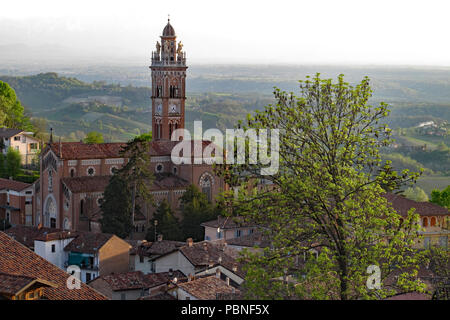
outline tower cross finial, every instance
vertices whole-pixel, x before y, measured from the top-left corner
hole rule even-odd
[[[168,14],[168,22],[170,22],[170,14]]]

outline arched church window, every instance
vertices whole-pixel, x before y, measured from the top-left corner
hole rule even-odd
[[[212,199],[212,187],[214,183],[214,179],[212,175],[210,173],[206,172],[202,174],[199,181],[200,189],[201,187],[202,192],[206,194],[208,201],[211,201]]]
[[[428,227],[428,218],[424,217],[423,220],[423,227]]]
[[[48,197],[48,198],[45,205],[44,218],[44,226],[47,227],[51,227],[55,228],[56,226],[57,208],[53,197]]]

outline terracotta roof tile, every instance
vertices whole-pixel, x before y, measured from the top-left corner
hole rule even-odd
[[[177,299],[168,293],[166,292],[162,292],[157,294],[149,296],[145,296],[138,299],[139,300],[175,300]]]
[[[151,273],[144,275],[145,280],[148,287],[149,288],[151,288],[162,285],[167,283],[175,278],[179,279],[185,277],[185,276],[181,271],[177,270],[170,272]]]
[[[51,300],[104,300],[108,298],[83,283],[81,283],[81,288],[71,290],[67,288],[67,280],[70,275],[44,259],[20,243],[16,241],[3,232],[0,232],[0,270],[4,273],[12,275],[41,279],[55,284],[56,288],[50,287],[44,289],[44,296]]]
[[[227,245],[222,241],[203,241],[201,242],[193,243],[192,246],[187,245],[180,248],[180,252],[196,267],[212,267],[220,265],[231,271],[237,275],[243,278],[243,273],[240,265],[237,260],[230,255],[227,251]]]
[[[79,235],[67,245],[64,249],[66,251],[94,254],[109,240],[115,235],[111,234],[101,233],[85,232],[79,232]]]
[[[93,280],[101,279],[108,283],[113,291],[135,290],[142,289],[147,289],[151,288],[168,283],[168,282],[176,277],[184,277],[184,274],[177,270],[177,271],[171,273],[167,272],[148,274],[144,275],[141,271],[136,271],[121,273],[114,273],[102,276]]]
[[[31,282],[35,280],[35,278],[25,276],[21,275],[13,275],[4,273],[0,273],[0,294],[13,295],[14,295],[19,291],[26,286]]]
[[[7,189],[13,190],[16,191],[21,191],[27,188],[33,186],[30,184],[18,181],[8,179],[0,178],[0,190]]]
[[[109,143],[91,144],[80,142],[55,142],[48,145],[49,148],[59,157],[65,159],[94,159],[113,158],[117,158],[121,157],[120,152],[125,143]]]
[[[399,214],[403,216],[407,216],[409,209],[415,208],[417,213],[421,216],[435,216],[450,215],[450,211],[447,209],[438,205],[428,202],[419,202],[405,198],[406,197],[396,194],[388,193],[383,195],[392,205],[392,206]]]
[[[187,243],[177,241],[169,240],[163,240],[155,242],[144,242],[134,248],[129,254],[137,254],[148,257],[153,256],[157,256],[166,254],[172,252],[185,245]]]
[[[67,187],[70,190],[74,193],[95,192],[103,192],[108,184],[111,176],[82,176],[84,177],[63,178],[62,181]]]
[[[29,248],[34,248],[34,239],[41,237],[45,237],[48,234],[62,231],[61,229],[49,228],[44,227],[40,228],[32,226],[15,225],[4,232],[17,241],[21,243]]]
[[[219,279],[215,275],[196,279],[190,281],[178,284],[177,286],[195,297],[200,300],[216,300],[218,297],[218,295],[225,294],[238,294],[241,292],[228,284],[224,281],[220,279]]]

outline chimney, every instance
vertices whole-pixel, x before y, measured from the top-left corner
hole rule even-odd
[[[168,273],[169,277],[172,277],[173,275],[173,270],[174,269],[170,268]]]
[[[192,247],[193,243],[193,239],[192,238],[188,238],[186,241],[188,246],[191,247]]]
[[[218,268],[216,268],[216,278],[220,279],[221,275],[220,269]]]
[[[227,286],[230,286],[230,278],[228,277],[226,277],[226,282]]]
[[[235,265],[234,264],[232,268],[233,272],[237,272],[237,266]]]

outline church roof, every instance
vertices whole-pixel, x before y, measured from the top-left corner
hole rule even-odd
[[[155,179],[153,183],[153,189],[166,189],[182,187],[186,187],[190,185],[189,181],[186,180],[176,175],[169,173],[163,173],[161,174],[155,174]]]
[[[121,157],[120,152],[122,148],[127,143],[100,143],[98,144],[94,143],[92,144],[80,142],[57,142],[49,144],[52,151],[59,157],[63,159],[94,159],[113,158],[117,158]]]
[[[16,191],[21,191],[31,186],[31,184],[26,183],[9,179],[0,178],[0,190],[7,189],[8,189]]]
[[[172,141],[170,140],[154,140],[156,141],[152,141],[150,149],[150,156],[158,156],[171,155],[172,149],[179,143],[183,144],[182,145],[182,146],[187,147],[189,142],[191,143],[191,154],[193,157],[194,153],[194,141],[196,142],[200,142],[199,140]],[[201,143],[202,145],[202,151],[203,151],[205,147],[206,147],[212,143],[211,141],[202,140]]]
[[[175,35],[175,31],[171,24],[170,23],[170,19],[167,24],[163,30],[163,37],[174,37]]]
[[[83,177],[63,178],[62,182],[66,185],[68,189],[74,193],[89,192],[103,192],[109,183],[111,176],[81,176]]]

